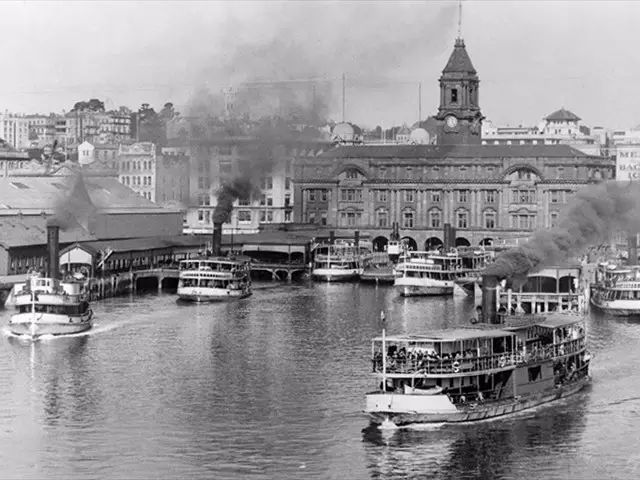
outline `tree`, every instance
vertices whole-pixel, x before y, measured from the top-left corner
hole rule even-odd
[[[75,103],[73,109],[70,111],[76,111],[80,112],[84,111],[101,112],[105,112],[105,106],[103,101],[94,98],[87,101],[80,101]]]

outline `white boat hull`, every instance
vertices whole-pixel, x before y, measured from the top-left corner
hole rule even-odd
[[[179,300],[197,302],[211,302],[245,298],[251,295],[251,290],[247,288],[245,289],[210,288],[204,287],[179,287],[177,293]]]
[[[463,407],[459,407],[453,404],[446,394],[430,395],[400,394],[379,392],[367,394],[365,411],[373,423],[380,424],[388,420],[399,426],[413,424],[470,422],[508,415],[539,406],[575,394],[586,386],[590,381],[590,377],[586,376],[569,384],[556,387],[552,390],[547,391],[502,401],[470,404]]]
[[[454,290],[455,285],[453,281],[443,281],[430,278],[398,277],[393,284],[402,296],[416,296],[439,295],[452,295]]]
[[[361,273],[361,269],[312,269],[312,277],[318,280],[332,282],[348,281],[357,280]]]
[[[605,313],[616,316],[627,316],[640,315],[640,300],[626,300],[598,301],[598,299],[592,296],[591,299],[591,303]]]
[[[78,316],[71,316],[58,314],[26,312],[12,315],[9,324],[9,329],[13,335],[28,336],[34,338],[44,335],[64,335],[78,333],[90,329],[93,323],[93,315],[90,309],[85,314]]]

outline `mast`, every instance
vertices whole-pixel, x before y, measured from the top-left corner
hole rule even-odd
[[[386,340],[385,321],[385,317],[384,310],[381,310],[380,316],[382,324],[382,375],[383,391],[386,392],[386,358],[387,354],[386,349]]]

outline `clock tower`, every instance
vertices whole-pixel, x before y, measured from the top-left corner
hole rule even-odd
[[[443,71],[439,81],[440,85],[440,104],[436,118],[439,122],[437,143],[442,145],[481,144],[481,128],[483,117],[481,113],[478,101],[478,94],[479,80],[476,72],[467,53],[463,39],[458,37],[455,43],[454,49]]]

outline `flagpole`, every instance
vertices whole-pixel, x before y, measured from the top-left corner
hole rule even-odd
[[[387,355],[386,346],[386,342],[385,319],[385,315],[383,310],[381,310],[380,316],[382,323],[382,372],[383,388],[383,392],[386,392],[386,359]]]

